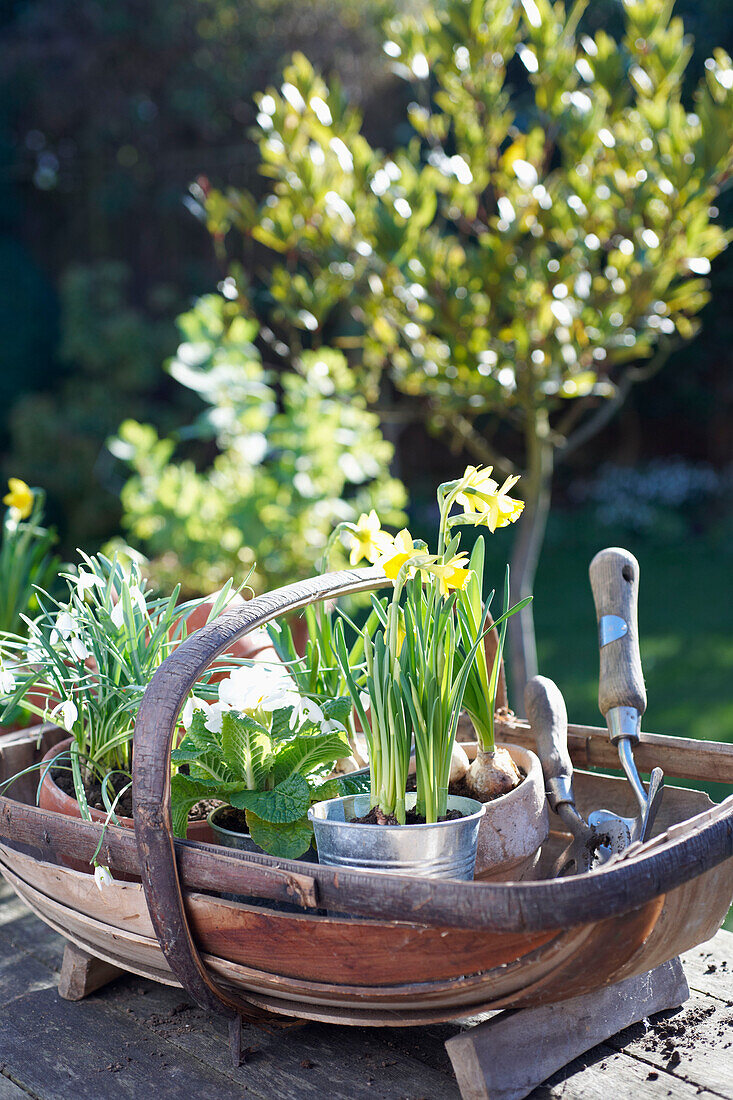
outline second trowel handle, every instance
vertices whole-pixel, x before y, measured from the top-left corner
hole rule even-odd
[[[543,771],[548,800],[553,810],[563,802],[574,802],[572,787],[573,769],[567,746],[567,713],[563,696],[555,683],[546,677],[536,676],[526,684],[524,695],[526,715],[531,725]]]
[[[592,560],[589,571],[599,630],[600,657],[599,708],[605,718],[611,710],[617,711],[621,708],[635,711],[638,717],[644,713],[647,701],[639,650],[638,615],[639,564],[633,554],[621,548],[609,548],[599,552]],[[631,729],[624,736],[633,736]]]

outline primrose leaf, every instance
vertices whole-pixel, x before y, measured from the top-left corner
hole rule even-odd
[[[264,787],[266,781],[272,766],[272,742],[266,730],[249,715],[241,712],[230,711],[224,714],[222,723],[221,748],[224,759],[231,771],[246,782],[247,787],[254,789]]]
[[[319,733],[299,735],[291,742],[282,748],[277,757],[273,771],[275,782],[280,783],[296,773],[306,775],[318,768],[350,755],[351,750],[345,735],[337,732],[326,734]]]
[[[192,747],[220,752],[220,745],[216,734],[205,727],[206,715],[203,710],[199,709],[194,711],[192,722],[180,747],[187,747],[186,742],[190,743]]]
[[[369,774],[358,774],[354,773],[330,778],[321,784],[312,792],[311,799],[312,804],[338,797],[370,793],[370,779]]]
[[[185,838],[187,829],[188,815],[192,807],[203,798],[210,794],[210,790],[203,784],[177,772],[171,779],[171,805],[172,829],[174,836]]]
[[[301,774],[293,774],[269,791],[243,790],[231,796],[231,804],[237,808],[252,811],[266,822],[277,824],[294,822],[305,815],[310,804],[311,797],[309,784]]]
[[[252,839],[261,849],[269,854],[283,858],[295,859],[301,856],[309,849],[313,835],[312,827],[308,818],[304,816],[294,821],[282,824],[270,823],[260,818],[252,810],[247,810],[246,817]]]

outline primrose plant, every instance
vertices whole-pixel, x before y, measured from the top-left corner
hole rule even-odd
[[[489,611],[494,592],[481,598],[483,559],[477,551],[471,560],[460,549],[460,525],[485,526],[492,532],[517,520],[524,505],[508,495],[518,478],[510,478],[500,487],[491,477],[491,469],[468,467],[461,479],[440,485],[437,493],[440,521],[436,553],[404,529],[394,537],[383,531],[376,515],[363,516],[356,525],[342,524],[334,534],[349,532],[356,561],[363,556],[382,570],[393,586],[391,599],[372,597],[373,616],[363,629],[364,662],[358,669],[347,651],[342,621],[336,624],[335,653],[368,743],[371,785],[371,805],[378,810],[377,822],[405,823],[405,792],[411,748],[414,739],[417,795],[416,813],[432,824],[446,815],[451,762],[459,715],[470,684],[473,707],[485,722],[495,706],[499,653],[489,674],[483,641],[490,627]],[[505,609],[494,625],[502,626],[527,600]],[[476,699],[482,690],[486,692],[481,706]]]
[[[306,814],[312,802],[343,792],[335,782],[324,782],[335,761],[352,754],[345,731],[351,707],[347,696],[325,699],[320,704],[300,693],[298,686],[285,666],[255,661],[236,669],[219,684],[217,701],[209,703],[193,696],[184,707],[183,720],[187,735],[171,756],[178,770],[171,780],[173,834],[185,837],[189,809],[201,800],[216,799],[245,812],[250,837],[264,852],[286,858],[298,858],[310,848],[313,832]]]

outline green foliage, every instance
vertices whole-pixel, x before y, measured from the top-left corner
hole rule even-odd
[[[180,437],[194,437],[215,444],[215,458],[201,470],[192,459],[178,458],[174,439],[161,439],[153,427],[130,421],[123,424],[111,450],[134,471],[123,490],[124,523],[132,543],[152,557],[154,575],[162,584],[177,579],[190,591],[209,592],[225,578],[256,565],[251,584],[259,590],[274,587],[312,573],[334,524],[375,507],[398,522],[405,494],[400,484],[387,474],[393,448],[380,434],[377,416],[368,410],[341,352],[326,348],[302,351],[291,370],[278,375],[264,367],[254,340],[258,326],[242,317],[241,304],[214,293],[203,297],[178,321],[183,341],[168,367],[172,376],[206,403],[201,416]]]
[[[625,38],[617,43],[601,30],[592,38],[578,32],[582,3],[567,13],[563,5],[452,1],[391,23],[387,51],[416,92],[408,115],[416,136],[390,157],[373,150],[361,134],[359,114],[346,106],[338,86],[328,87],[300,54],[284,72],[284,85],[259,98],[260,155],[273,191],[259,207],[248,196],[209,194],[209,226],[221,235],[234,226],[273,251],[268,280],[274,301],[267,312],[290,332],[321,331],[327,323],[358,322],[364,364],[376,372],[387,366],[401,390],[433,399],[436,426],[497,410],[515,424],[531,419],[537,407],[560,410],[564,399],[611,394],[613,367],[648,355],[661,336],[675,332],[688,339],[707,295],[704,277],[727,237],[710,219],[709,207],[731,166],[730,131],[733,108],[729,56],[717,49],[694,96],[694,114],[681,104],[682,78],[691,52],[680,21],[652,0],[627,4]],[[522,62],[528,82],[516,81]]]
[[[309,718],[292,730],[290,726],[291,707],[267,715],[262,709],[255,714],[233,709],[223,713],[219,732],[207,725],[207,713],[196,708],[187,735],[172,755],[174,764],[187,766],[188,775],[179,770],[172,778],[172,820],[175,835],[185,836],[189,810],[201,799],[220,799],[245,812],[252,839],[265,851],[288,858],[297,858],[310,847],[313,831],[306,814],[311,803],[325,796],[319,792],[318,779],[337,760],[351,753],[337,715],[343,713],[343,699],[324,702],[317,719]]]

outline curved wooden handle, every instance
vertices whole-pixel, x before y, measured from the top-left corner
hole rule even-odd
[[[170,755],[179,714],[197,679],[217,656],[227,651],[236,640],[282,614],[316,601],[378,588],[387,582],[381,571],[373,568],[333,573],[288,586],[227,611],[186,639],[156,671],[145,693],[137,713],[133,749],[133,814],[142,881],[153,928],[173,972],[199,1006],[234,1018],[238,1014],[251,1019],[262,1019],[263,1013],[213,981],[201,959],[187,921],[171,829],[170,784]]]
[[[572,781],[573,769],[567,745],[567,713],[564,699],[557,685],[547,677],[535,676],[526,684],[524,696],[526,714],[531,726],[542,767],[548,798],[553,809],[562,801],[574,801],[572,794]]]
[[[604,718],[611,709],[621,707],[634,708],[640,715],[644,713],[647,701],[639,649],[637,608],[638,604],[639,564],[633,554],[621,548],[608,548],[597,553],[588,567],[599,627],[600,648],[599,708]],[[626,626],[625,634],[620,632],[620,619]]]

